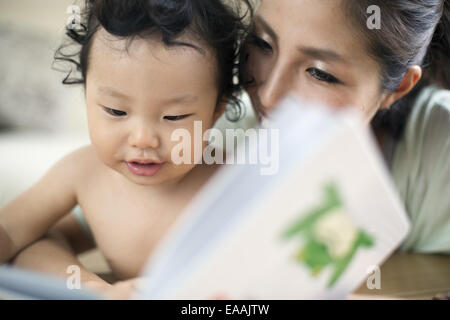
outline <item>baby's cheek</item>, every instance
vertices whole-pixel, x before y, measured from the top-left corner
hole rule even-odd
[[[176,132],[172,131],[173,135],[171,134],[165,137],[166,144],[167,148],[165,148],[169,158],[173,162],[182,158],[189,164],[200,163],[202,160],[204,150],[208,143],[208,136],[205,132],[212,127],[212,121],[208,120],[196,120],[196,122],[186,127],[177,129],[181,131]]]
[[[181,166],[187,164],[192,164],[195,162],[196,154],[196,148],[194,142],[194,137],[190,135],[185,135],[177,141],[171,141],[166,152],[167,152],[167,156],[169,161],[174,165]],[[202,145],[197,149],[197,153],[202,150]]]
[[[193,164],[181,164],[177,165],[171,162],[170,167],[167,168],[171,171],[167,173],[167,178],[170,179],[176,179],[180,178],[184,176],[193,169],[195,165]]]
[[[107,165],[113,166],[118,159],[117,158],[120,154],[120,147],[121,143],[120,137],[116,136],[117,134],[112,130],[108,130],[102,127],[101,125],[91,130],[90,131],[91,144],[92,144],[95,150],[101,161]]]

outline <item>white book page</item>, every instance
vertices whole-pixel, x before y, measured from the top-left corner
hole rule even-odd
[[[276,175],[261,176],[261,165],[227,165],[207,184],[170,231],[162,243],[150,259],[144,275],[147,280],[142,298],[158,298],[165,291],[169,290],[171,285],[178,285],[203,259],[203,252],[215,244],[221,236],[234,228],[235,224],[239,224],[244,215],[250,210],[245,209],[260,198],[266,189],[285,174],[289,174],[289,168],[293,159],[297,159],[297,161],[308,156],[311,148],[315,147],[320,137],[324,135],[331,122],[330,115],[323,110],[311,108],[302,110],[295,104],[289,103],[290,110],[286,110],[278,116],[277,123],[285,123],[293,113],[301,114],[300,121],[291,124],[291,128],[283,128],[285,146],[280,149],[287,150],[290,142],[289,135],[295,136],[302,147],[280,156],[280,171]],[[250,148],[257,148],[253,144]]]
[[[408,221],[380,157],[366,128],[358,124],[351,115],[342,115],[337,126],[330,126],[330,132],[326,133],[326,142],[311,141],[321,146],[305,160],[300,157],[295,161],[299,154],[287,146],[281,147],[280,154],[294,157],[290,164],[282,167],[289,172],[281,180],[272,179],[270,188],[260,195],[233,226],[233,230],[216,239],[208,249],[187,265],[182,276],[178,275],[170,286],[163,286],[164,281],[160,281],[158,286],[148,286],[144,298],[209,299],[218,298],[241,299],[291,299],[344,298],[365,279],[368,268],[382,262],[399,244],[406,235],[409,227]],[[281,235],[288,227],[309,216],[313,211],[327,203],[327,190],[331,188],[338,194],[339,204],[333,206],[310,227],[296,233],[290,239],[282,239]],[[322,254],[328,262],[317,265],[314,246],[322,247]],[[371,243],[350,249],[361,234],[368,237]],[[260,190],[258,184],[246,180],[245,187],[256,193]],[[347,256],[348,262],[336,279],[336,269]],[[289,138],[292,145],[297,147],[302,140],[298,136]],[[163,278],[156,276],[148,283],[157,283],[158,279],[168,279],[172,273],[168,272]],[[197,218],[206,213],[199,200]],[[182,267],[172,255],[172,261],[178,268]],[[197,229],[198,234],[203,234],[203,229]],[[178,230],[184,230],[181,222]],[[165,274],[162,267],[159,276]],[[177,249],[188,248],[188,244]],[[170,266],[170,259],[164,263]]]

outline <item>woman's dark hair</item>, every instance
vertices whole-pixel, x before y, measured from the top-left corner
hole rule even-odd
[[[377,0],[347,0],[343,2],[346,11],[361,32],[362,38],[366,41],[370,54],[382,65],[382,90],[386,92],[393,92],[398,88],[407,70],[414,65],[420,65],[423,70],[422,78],[413,90],[386,110],[379,110],[372,122],[374,130],[385,129],[395,138],[400,138],[415,98],[424,86],[436,85],[450,90],[450,5],[449,0],[397,0],[393,1]],[[367,24],[368,15],[366,10],[373,5],[379,6],[381,14],[381,29],[368,29]]]
[[[136,37],[147,37],[158,36],[166,46],[187,46],[199,49],[195,45],[179,41],[180,36],[187,34],[195,40],[208,46],[216,56],[218,69],[218,82],[219,90],[218,101],[227,100],[231,102],[231,107],[234,108],[233,114],[239,119],[241,110],[239,96],[241,85],[237,78],[239,71],[240,44],[247,33],[248,25],[246,21],[248,13],[252,14],[252,7],[248,0],[241,0],[227,1],[228,5],[222,0],[85,0],[79,26],[74,28],[71,24],[67,26],[66,33],[70,38],[70,43],[60,46],[55,54],[55,62],[70,62],[76,70],[70,69],[62,84],[86,84],[86,76],[89,65],[89,53],[93,37],[100,27],[104,28],[108,33],[131,41]],[[246,6],[246,11],[242,9],[242,4]],[[73,45],[77,47],[73,52]],[[72,75],[75,70],[77,76]]]

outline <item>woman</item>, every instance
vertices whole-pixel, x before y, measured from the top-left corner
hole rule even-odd
[[[412,223],[412,231],[400,249],[424,252],[450,252],[450,91],[444,89],[450,89],[449,2],[441,0],[354,1],[350,0],[263,0],[254,18],[254,26],[247,45],[245,78],[255,111],[262,117],[288,92],[293,92],[305,99],[316,100],[337,108],[353,105],[362,109],[368,122],[372,124]],[[377,18],[369,14],[370,10],[380,11],[380,28],[369,28],[368,19]]]

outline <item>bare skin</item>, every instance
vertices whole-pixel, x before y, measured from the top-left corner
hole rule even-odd
[[[35,270],[64,278],[68,277],[67,270],[68,266],[78,266],[80,271],[80,279],[83,286],[90,290],[96,291],[101,295],[109,299],[128,299],[135,290],[135,286],[139,280],[138,277],[123,281],[118,281],[113,284],[108,283],[97,275],[92,273],[83,266],[77,258],[76,255],[91,249],[95,248],[95,244],[92,240],[88,238],[81,226],[73,215],[69,214],[63,218],[48,232],[46,236],[20,251],[11,262],[16,266],[23,268]]]
[[[0,263],[15,257],[14,263],[63,275],[68,265],[80,265],[75,257],[76,253],[92,247],[73,217],[67,214],[77,203],[81,207],[99,248],[109,263],[115,275],[120,279],[132,279],[138,275],[155,246],[177,218],[188,202],[217,169],[217,165],[194,164],[194,140],[191,145],[191,163],[177,165],[172,159],[171,151],[178,142],[170,138],[175,129],[186,129],[194,138],[194,121],[201,121],[203,132],[211,127],[224,111],[225,102],[217,104],[218,89],[215,56],[205,47],[201,52],[191,48],[167,48],[156,39],[136,38],[125,51],[127,41],[115,38],[100,29],[95,36],[90,55],[90,62],[86,82],[86,97],[89,132],[92,144],[73,152],[56,163],[38,183],[0,210],[0,245]],[[82,268],[82,283],[88,287],[109,292],[109,297],[123,297],[128,295],[136,280],[118,283],[114,288]],[[153,175],[144,175],[131,170],[129,164],[138,160],[159,163],[161,168]],[[48,262],[37,262],[43,256],[50,257]],[[45,239],[32,244],[45,235]],[[188,37],[184,41],[193,42]]]
[[[104,166],[98,159],[90,145],[71,154],[61,161],[61,165],[72,161],[78,164],[73,169],[78,172],[77,179],[72,181],[79,202],[100,250],[108,262],[116,278],[124,280],[112,286],[84,268],[76,258],[76,255],[94,247],[93,243],[88,240],[78,223],[71,214],[65,217],[53,227],[44,239],[32,245],[16,256],[14,261],[16,265],[67,277],[66,269],[70,265],[77,265],[81,268],[82,284],[91,289],[102,291],[110,298],[127,298],[134,287],[134,282],[155,246],[168,229],[174,222],[188,202],[215,171],[219,167],[215,165],[198,165],[192,169],[172,193],[166,194],[132,184],[116,172]],[[48,190],[51,186],[41,185]]]

